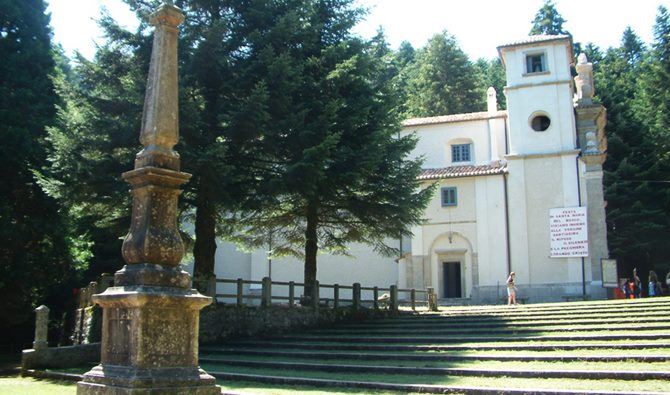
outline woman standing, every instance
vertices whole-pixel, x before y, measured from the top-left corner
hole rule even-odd
[[[515,285],[515,272],[511,272],[507,280],[508,305],[515,305],[517,304],[516,299],[516,293],[517,289]]]

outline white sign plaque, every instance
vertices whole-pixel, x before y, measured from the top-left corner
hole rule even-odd
[[[550,209],[550,228],[551,246],[550,257],[555,258],[580,257],[584,257],[588,256],[588,241],[587,218],[586,207],[572,207],[570,208],[558,208]]]

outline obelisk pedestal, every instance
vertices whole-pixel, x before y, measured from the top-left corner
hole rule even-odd
[[[77,386],[77,394],[153,394],[206,395],[221,394],[213,378],[198,367],[198,339],[199,311],[213,300],[192,289],[190,275],[179,266],[184,250],[177,223],[177,205],[181,187],[191,176],[179,171],[180,157],[173,149],[179,138],[178,127],[177,54],[178,26],[183,20],[183,13],[177,8],[166,2],[151,17],[150,22],[156,27],[146,94],[140,140],[144,148],[137,156],[134,170],[124,173],[123,177],[131,185],[133,200],[131,227],[122,247],[122,253],[127,265],[115,274],[115,286],[92,298],[103,310],[101,364],[86,373]]]

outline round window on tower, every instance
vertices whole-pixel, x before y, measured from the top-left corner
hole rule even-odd
[[[535,114],[531,117],[530,124],[533,130],[537,132],[541,132],[545,131],[550,127],[551,121],[549,117],[545,114]]]

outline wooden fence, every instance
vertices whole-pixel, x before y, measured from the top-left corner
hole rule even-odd
[[[251,300],[260,299],[260,306],[266,307],[275,304],[286,304],[292,308],[298,303],[315,307],[319,306],[336,308],[344,306],[352,306],[355,310],[365,306],[377,309],[387,305],[389,309],[397,310],[401,304],[408,305],[414,311],[418,303],[428,303],[432,289],[425,290],[409,289],[399,289],[396,285],[392,285],[387,288],[371,287],[363,287],[358,282],[351,285],[329,284],[321,284],[316,280],[311,289],[311,295],[298,295],[296,290],[305,290],[305,284],[292,281],[273,281],[268,276],[260,280],[226,279],[216,279],[217,284],[236,284],[236,293],[216,293],[217,298],[232,300],[238,306],[244,306]],[[260,287],[260,294],[249,292],[245,293],[245,285]],[[329,289],[332,297],[324,297],[321,292],[325,289]],[[277,293],[277,288],[283,288],[284,292]],[[345,293],[351,296],[344,297]],[[363,297],[367,294],[368,298]]]

